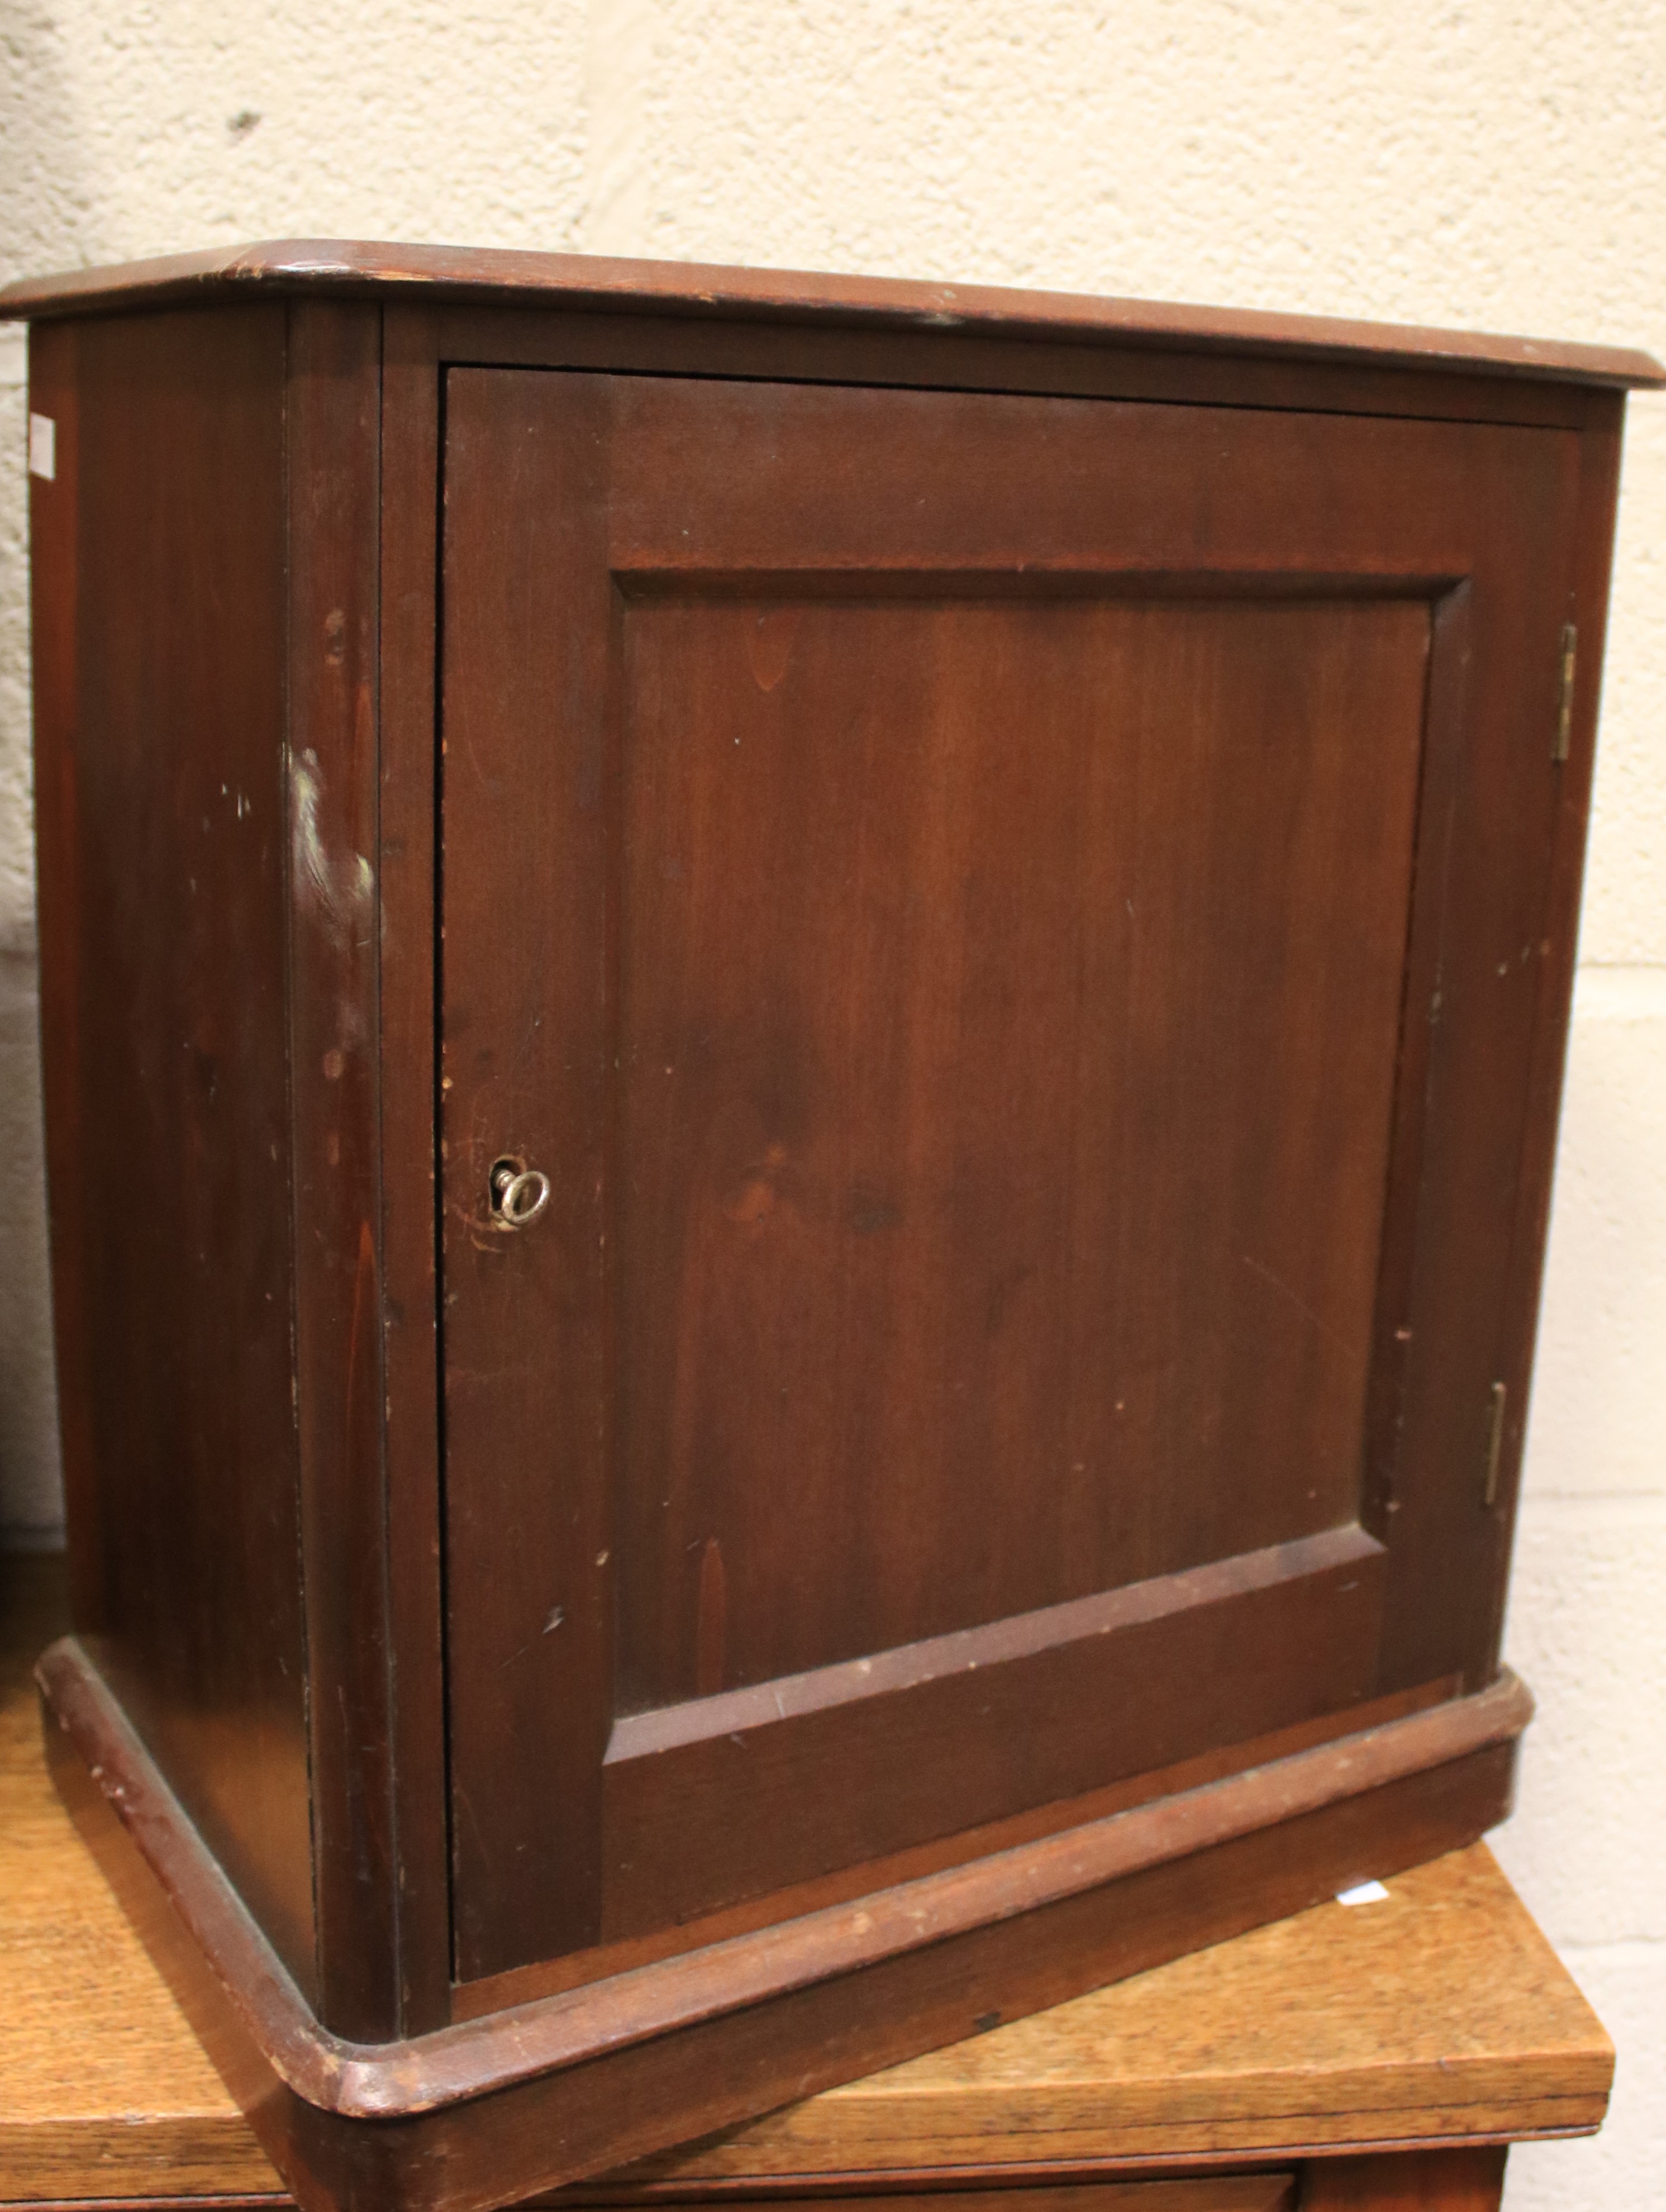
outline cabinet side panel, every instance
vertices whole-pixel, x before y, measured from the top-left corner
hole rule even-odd
[[[48,342],[34,405],[59,421],[56,475],[32,482],[42,683],[36,718],[47,1153],[77,1625],[193,1820],[296,1977],[311,1990],[314,1951],[290,1334],[293,1267],[285,1054],[283,715],[283,313],[265,306],[92,321]]]

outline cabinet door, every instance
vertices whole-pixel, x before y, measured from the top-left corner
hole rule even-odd
[[[1493,1630],[1480,1589],[1414,1632],[1477,1499],[1439,1460],[1455,1422],[1473,1469],[1495,1362],[1531,1022],[1529,994],[1478,981],[1535,938],[1537,799],[1503,796],[1503,766],[1553,685],[1563,572],[1521,551],[1567,535],[1574,441],[1554,431],[978,394],[457,368],[446,395],[441,806],[444,1441],[456,1965],[461,1978],[658,1932],[954,1837],[1464,1668]],[[548,1177],[548,1204],[518,1228],[493,1209],[493,1168]],[[1432,1007],[1457,993],[1466,1016],[1456,1054],[1431,1051]],[[1414,1340],[1450,1308],[1425,1371]]]

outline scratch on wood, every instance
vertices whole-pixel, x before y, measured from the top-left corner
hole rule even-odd
[[[357,935],[356,917],[368,908],[374,893],[374,873],[368,859],[353,851],[334,857],[326,852],[319,823],[324,783],[316,753],[308,748],[292,759],[290,769],[292,863],[294,879],[301,896],[319,916],[331,941],[342,950]]]
[[[1272,1271],[1247,1254],[1240,1255],[1242,1263],[1278,1291],[1307,1319],[1321,1334],[1346,1349],[1343,1340],[1292,1289]]]

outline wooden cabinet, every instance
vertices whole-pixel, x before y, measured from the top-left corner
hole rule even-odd
[[[283,247],[12,289],[55,459],[33,487],[42,943],[54,1264],[77,1634],[43,1662],[67,1789],[93,1767],[199,1954],[230,1988],[273,2154],[303,2202],[479,2206],[573,2178],[1019,2013],[1470,1839],[1504,1813],[1527,1697],[1497,1662],[1573,945],[1623,388],[1662,380],[1644,356],[1083,301],[504,256]]]

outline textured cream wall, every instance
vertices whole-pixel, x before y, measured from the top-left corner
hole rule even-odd
[[[350,7],[228,0],[12,0],[0,53],[0,274],[296,232],[574,247],[1019,283],[1666,344],[1666,5],[1602,0],[1128,0],[1118,9],[1048,0],[579,0],[543,7],[486,0]],[[1622,2043],[1615,2114],[1602,2140],[1517,2154],[1511,2209],[1666,2206],[1666,400],[1633,408],[1576,1029],[1509,1646],[1541,1697],[1519,1811],[1499,1851]],[[0,1512],[15,1535],[51,1529],[58,1511],[40,1218],[29,878],[21,347],[0,339]]]

